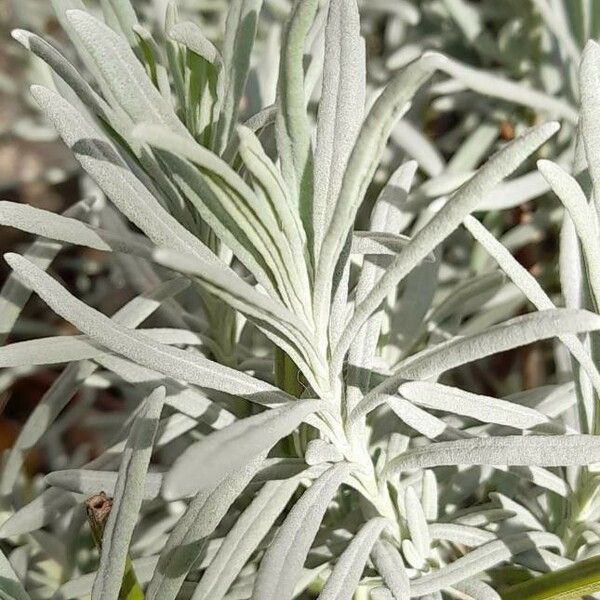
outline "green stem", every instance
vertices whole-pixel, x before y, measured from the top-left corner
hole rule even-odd
[[[503,600],[575,600],[600,591],[600,555],[581,561],[562,569],[548,573],[512,587],[502,594]]]
[[[93,540],[99,551],[102,552],[102,540],[105,526],[112,508],[112,500],[108,498],[104,492],[91,497],[85,502],[87,516],[90,527]],[[131,559],[127,555],[124,573],[122,580],[121,589],[119,593],[119,600],[144,600],[144,595],[134,571]]]

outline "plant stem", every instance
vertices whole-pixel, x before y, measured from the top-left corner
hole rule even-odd
[[[100,552],[102,552],[102,540],[106,523],[110,514],[112,507],[112,500],[106,496],[104,492],[93,496],[86,500],[85,504],[87,516],[94,542]],[[144,600],[144,595],[135,574],[131,559],[127,555],[124,573],[122,580],[121,589],[119,593],[119,600]]]
[[[600,555],[581,561],[562,569],[548,573],[512,587],[502,594],[503,600],[575,600],[600,591]]]

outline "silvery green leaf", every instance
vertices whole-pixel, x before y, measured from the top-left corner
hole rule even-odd
[[[551,187],[554,192],[565,206],[574,225],[582,247],[589,283],[596,307],[600,301],[600,263],[598,259],[598,255],[600,248],[598,241],[598,224],[594,212],[578,182],[559,166],[549,160],[540,160],[537,164],[538,168]]]
[[[425,470],[423,473],[421,497],[421,502],[425,516],[427,521],[435,521],[438,517],[438,507],[439,499],[437,479],[434,472],[430,470]]]
[[[258,18],[262,5],[262,0],[240,0],[231,5],[228,12],[223,47],[224,81],[220,110],[220,114],[215,143],[216,150],[220,154],[224,151],[232,135],[234,126],[236,122],[241,99],[244,93],[250,64],[250,59],[256,33]]]
[[[478,210],[504,210],[518,206],[526,202],[544,195],[549,189],[549,185],[541,175],[535,171],[531,172],[500,184],[492,191],[488,194],[478,207]]]
[[[474,578],[463,581],[455,586],[456,589],[463,593],[468,594],[470,600],[502,600],[500,595],[489,585],[484,582]]]
[[[299,254],[295,259],[304,258],[306,239],[306,235],[296,209],[290,199],[284,182],[280,173],[267,154],[255,133],[247,126],[239,125],[237,131],[239,142],[239,151],[246,167],[258,184],[263,189],[277,221],[281,223],[281,228],[288,239],[294,252]]]
[[[356,1],[347,2],[334,0],[329,3],[327,23],[325,33],[325,47],[322,90],[317,119],[317,132],[314,165],[314,197],[313,201],[314,255],[318,257],[322,237],[327,228],[337,200],[347,162],[362,122],[365,100],[365,46],[360,34],[360,20]]]
[[[222,58],[219,52],[212,42],[205,37],[200,27],[193,22],[189,21],[176,23],[169,31],[169,37],[175,41],[182,44],[208,62],[220,68],[222,67]]]
[[[354,231],[352,235],[352,240],[351,253],[355,254],[375,256],[392,256],[400,252],[410,242],[410,238],[404,235],[373,231],[373,232]]]
[[[372,548],[387,523],[385,519],[377,517],[367,521],[364,525],[352,539],[347,547],[339,558],[325,584],[319,596],[319,600],[352,600],[355,591],[361,579],[362,573]]]
[[[103,95],[110,100],[110,91],[104,86],[103,77],[96,65],[95,61],[85,47],[83,42],[71,24],[66,14],[71,10],[86,11],[86,6],[82,0],[50,0],[54,10],[53,11],[58,21],[68,36],[75,47],[86,68],[94,77],[102,89]]]
[[[322,439],[315,439],[308,442],[306,449],[304,458],[308,465],[318,465],[325,462],[330,462],[334,463],[343,460],[343,456],[339,449],[334,445]]]
[[[28,365],[54,364],[89,359],[96,359],[106,353],[105,349],[89,340],[88,336],[56,336],[47,338],[40,338],[6,345],[0,348],[0,368]],[[142,334],[160,343],[171,345],[202,345],[199,335],[187,330],[160,328],[142,329],[137,330]]]
[[[14,254],[8,254],[4,256],[23,282],[35,290],[53,310],[71,322],[80,330],[105,347],[140,364],[169,376],[202,386],[234,394],[244,395],[252,401],[278,404],[287,401],[287,395],[274,387],[228,367],[220,365],[197,354],[192,355],[186,351],[166,346],[153,341],[149,338],[120,325],[76,299],[53,279],[24,258]]]
[[[598,88],[600,59],[600,49],[596,41],[590,40],[586,43],[582,58],[579,72],[581,100],[581,121],[580,125],[588,168],[596,195],[600,189],[600,167],[598,161],[600,154],[600,133],[596,125],[600,109],[600,92]],[[599,199],[595,198],[596,207]]]
[[[73,90],[79,99],[96,114],[111,122],[115,117],[109,105],[93,89],[70,62],[50,43],[33,33],[20,29],[14,29],[11,34],[13,38],[50,66]]]
[[[426,135],[420,131],[407,119],[402,119],[394,127],[391,133],[391,139],[414,160],[418,163],[420,167],[431,177],[435,177],[441,174],[444,170],[445,164],[444,159],[439,151]]]
[[[158,424],[165,397],[165,387],[159,387],[146,400],[144,406],[133,422],[122,457],[116,483],[112,508],[106,524],[102,540],[102,549],[99,568],[92,590],[92,600],[118,600],[131,539],[143,498],[146,476],[151,457]]]
[[[160,555],[158,564],[146,592],[146,600],[175,600],[183,582],[191,568],[198,562],[207,543],[208,537],[212,534],[235,500],[251,480],[259,466],[260,461],[255,460],[241,469],[231,474],[215,487],[204,489],[197,494],[171,533]]]
[[[387,396],[385,399],[376,395],[377,404],[381,400],[385,401],[399,418],[405,423],[419,433],[430,439],[435,439],[447,430],[448,426],[445,422],[434,415],[422,409],[401,397]],[[363,400],[358,404],[356,408],[350,416],[349,423],[354,423],[357,418],[375,408],[375,405],[369,405]]]
[[[128,42],[133,47],[137,46],[137,40],[135,34],[135,30],[139,23],[137,17],[130,0],[106,0],[110,6],[118,22],[120,28]]]
[[[472,216],[468,216],[464,223],[469,232],[477,239],[491,256],[495,259],[506,274],[532,303],[540,310],[548,310],[553,309],[555,305],[537,281],[511,254],[507,249],[503,247],[487,229]],[[558,336],[588,375],[596,390],[600,391],[600,373],[583,345],[577,337],[572,335]],[[591,261],[596,261],[595,254]]]
[[[484,122],[475,129],[460,146],[448,162],[447,171],[457,173],[473,170],[483,159],[497,139],[498,135],[498,129],[495,123]]]
[[[309,300],[302,291],[309,285],[304,263],[296,261],[269,202],[255,193],[236,172],[217,156],[192,140],[188,140],[157,127],[141,125],[137,127],[134,133],[136,137],[151,145],[174,155],[169,161],[169,166],[174,172],[179,185],[185,188],[187,196],[210,226],[267,289],[274,287],[283,296],[289,296],[288,305],[296,301],[297,311],[301,314],[303,303]],[[202,175],[187,162],[193,162],[207,171],[206,177]]]
[[[546,469],[534,466],[514,466],[510,467],[498,467],[498,470],[505,471],[525,480],[530,481],[536,485],[552,491],[563,497],[568,497],[571,490],[568,484],[561,475],[557,475]]]
[[[394,597],[387,587],[380,586],[371,590],[370,594],[371,596],[371,600],[394,600]]]
[[[166,499],[174,500],[213,486],[230,472],[240,467],[263,452],[268,450],[280,439],[290,433],[311,414],[323,408],[323,403],[319,401],[304,400],[290,403],[238,421],[226,428],[213,433],[206,438],[189,446],[175,462],[165,477],[163,488],[163,495]],[[190,472],[194,472],[194,477],[190,478]]]
[[[514,523],[529,530],[539,531],[543,531],[544,527],[534,515],[528,509],[518,502],[515,501],[504,494],[497,492],[492,492],[489,496],[492,501],[506,511],[511,511],[513,514],[507,521]]]
[[[28,595],[9,562],[0,549],[0,600],[31,600],[30,596]]]
[[[333,273],[369,183],[378,165],[390,131],[393,124],[407,108],[407,104],[414,94],[431,75],[434,68],[428,59],[420,59],[405,69],[388,84],[367,115],[349,159],[333,214],[325,234],[318,262],[315,301],[323,312],[328,307]],[[327,315],[320,314],[318,326],[323,326]]]
[[[494,41],[484,23],[482,16],[478,10],[464,0],[443,0],[443,4],[457,27],[458,26],[468,42],[484,55],[495,55],[497,51]]]
[[[31,295],[31,291],[20,283],[12,273],[5,281],[0,292],[0,344],[3,344],[11,331],[21,312]],[[41,240],[36,240],[27,249],[24,256],[43,270],[47,269],[62,248],[62,244]],[[88,204],[85,200],[75,204],[65,211],[64,216],[75,218],[82,218],[88,210]]]
[[[308,239],[312,241],[313,152],[311,147],[310,128],[305,102],[303,52],[307,34],[314,20],[318,6],[317,0],[296,0],[293,5],[291,15],[287,24],[281,53],[277,94],[276,138],[282,173],[293,202],[298,208]]]
[[[401,543],[402,554],[409,566],[418,571],[424,570],[426,567],[426,557],[420,553],[411,539],[403,539]]]
[[[152,83],[141,64],[126,41],[109,27],[85,11],[77,10],[69,10],[66,15],[71,26],[94,61],[97,69],[102,75],[105,84],[120,107],[136,123],[151,120],[183,135],[188,135],[183,125],[178,119],[170,106]]]
[[[454,387],[420,381],[403,383],[399,389],[399,394],[411,401],[426,408],[468,416],[484,422],[496,423],[520,429],[528,429],[548,421],[544,415],[535,410],[491,397],[467,392]]]
[[[67,509],[83,501],[84,497],[77,494],[54,488],[50,488],[9,517],[0,527],[0,538],[9,538],[31,532],[43,527],[49,522],[57,518]]]
[[[143,236],[133,235],[127,237],[89,225],[77,219],[67,217],[17,202],[0,201],[0,225],[13,227],[31,233],[51,239],[104,251],[112,251],[129,253],[149,257],[151,246]]]
[[[165,403],[181,413],[195,419],[203,420],[214,429],[220,429],[229,425],[236,420],[233,414],[218,404],[210,401],[204,393],[197,388],[185,385],[165,376],[158,372],[136,364],[122,357],[114,355],[104,355],[96,359],[97,363],[116,374],[124,380],[142,389],[147,388],[158,382],[167,388]]]
[[[85,469],[67,469],[69,470],[54,471],[45,476],[45,481],[48,485],[76,493],[90,496],[98,492],[98,490],[103,490],[108,496],[113,497],[115,492],[118,473],[113,471],[104,471]],[[161,473],[148,472],[145,478],[143,490],[143,500],[153,499],[159,496],[161,486],[163,477]]]
[[[430,536],[427,521],[420,501],[412,486],[408,486],[405,491],[404,501],[405,505],[407,526],[413,543],[419,554],[424,557],[428,557],[430,550]]]
[[[272,481],[265,484],[245,511],[239,516],[234,525],[225,537],[215,556],[204,573],[193,594],[193,600],[221,600],[227,592],[230,586],[237,577],[245,564],[274,524],[298,486],[298,478],[294,477],[283,481]]]
[[[475,210],[482,197],[500,181],[518,167],[520,163],[552,136],[559,128],[558,123],[547,123],[529,131],[509,144],[494,156],[468,181],[453,195],[439,212],[421,229],[417,232],[401,254],[396,258],[364,300],[356,308],[353,316],[335,350],[333,361],[336,365],[342,361],[350,344],[362,326],[385,298],[405,276],[458,227],[465,217]]]
[[[338,463],[324,473],[307,489],[289,512],[285,520],[275,535],[261,562],[251,600],[291,600],[296,583],[301,575],[303,564],[329,504],[337,489],[349,477],[352,467],[349,463]]]
[[[346,404],[349,413],[357,405],[362,395],[368,390],[374,358],[381,331],[382,313],[375,313],[357,335],[350,348],[347,381]],[[372,230],[394,234],[398,234],[402,223],[401,208],[408,194],[416,169],[416,162],[410,162],[404,164],[394,173],[378,198],[373,209],[370,226]],[[384,270],[379,262],[370,262],[366,256],[355,293],[355,303],[361,302],[365,298]],[[357,235],[353,234],[353,244]]]
[[[96,365],[86,361],[77,362],[69,365],[53,383],[30,414],[8,456],[0,480],[0,494],[7,495],[11,492],[23,463],[25,451],[33,447],[57,417],[80,387],[96,370]],[[116,312],[112,318],[117,322],[135,328],[160,307],[163,302],[187,288],[188,284],[180,278],[162,283],[151,292],[136,297]]]
[[[454,543],[461,544],[471,547],[476,547],[496,539],[496,534],[479,528],[458,523],[433,523],[429,525],[429,532],[433,540],[446,540]]]
[[[527,436],[511,436],[487,438],[472,438],[446,442],[434,443],[424,447],[410,450],[392,460],[386,465],[385,474],[388,477],[400,471],[447,465],[491,465],[554,466],[587,465],[600,462],[600,441],[590,435],[576,435],[554,436],[531,435]]]
[[[492,74],[481,69],[476,69],[438,53],[430,53],[429,55],[435,63],[435,67],[461,82],[477,93],[505,100],[511,103],[524,105],[557,116],[573,123],[577,123],[578,117],[576,109],[564,100],[556,98],[550,95],[522,84],[513,82],[504,77]]]
[[[409,577],[405,566],[401,556],[397,549],[387,540],[380,539],[375,544],[372,550],[371,555],[374,565],[381,576],[385,584],[390,591],[394,600],[403,600],[411,596]]]
[[[89,596],[92,589],[95,573],[90,573],[72,579],[61,585],[56,592],[55,596],[55,600],[78,600],[82,597]],[[133,559],[132,564],[138,581],[143,584],[149,581],[158,561],[157,555]]]
[[[558,538],[552,534],[539,532],[513,534],[481,546],[438,570],[411,581],[411,597],[418,597],[428,593],[434,593],[461,582],[503,561],[510,559],[513,555],[543,546],[556,546]]]
[[[595,315],[586,311],[562,309],[540,311],[514,318],[489,328],[483,332],[453,339],[424,350],[401,362],[395,374],[387,379],[365,396],[364,403],[372,404],[374,395],[393,389],[405,380],[413,379],[418,380],[440,374],[459,365],[466,364],[493,354],[528,344],[541,339],[546,339],[565,334],[572,334],[595,330],[600,327],[600,323]]]
[[[175,270],[198,277],[202,285],[214,296],[225,301],[229,305],[242,313],[258,326],[269,339],[284,350],[301,370],[315,390],[321,390],[319,378],[323,381],[325,372],[317,354],[307,324],[275,299],[271,299],[246,283],[235,274],[213,268],[211,264],[203,263],[200,259],[160,249],[153,254],[156,261]]]
[[[110,143],[69,104],[54,92],[40,86],[32,86],[31,93],[44,114],[53,124],[66,144],[74,153],[80,163],[123,214],[142,230],[155,245],[169,247],[182,252],[196,255],[208,260],[216,260],[213,254],[193,235],[163,209],[159,202],[130,170]]]
[[[24,534],[41,528],[58,517],[75,504],[79,504],[86,498],[78,494],[51,487],[43,492],[39,496],[19,510],[0,526],[0,537],[11,537]],[[158,448],[166,445],[184,433],[195,427],[197,422],[183,415],[174,415],[162,421],[159,425],[155,445]],[[118,458],[126,445],[124,439],[111,447],[103,454],[84,465],[84,469],[112,469],[118,467]]]

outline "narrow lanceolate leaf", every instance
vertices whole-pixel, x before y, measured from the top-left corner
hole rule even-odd
[[[188,447],[182,455],[178,458],[165,478],[163,493],[164,497],[171,500],[183,497],[202,489],[210,488],[231,471],[240,467],[274,445],[277,441],[291,432],[309,415],[323,407],[323,402],[306,400],[293,402],[279,408],[274,409],[240,420],[226,428]]]
[[[108,122],[112,122],[114,115],[108,104],[98,95],[74,66],[50,43],[33,33],[19,29],[11,31],[12,37],[46,63],[71,87],[81,101],[95,114],[103,118]]]
[[[567,309],[557,309],[541,311],[514,318],[489,328],[483,332],[450,340],[424,350],[401,362],[395,374],[389,377],[371,391],[355,410],[361,412],[374,403],[376,395],[393,393],[401,383],[407,380],[421,380],[444,372],[461,365],[498,353],[543,339],[547,339],[565,334],[573,334],[594,331],[600,329],[600,318],[591,312]]]
[[[109,27],[85,11],[73,10],[67,12],[67,19],[95,63],[97,69],[103,77],[103,81],[118,104],[134,123],[150,120],[182,134],[188,135],[183,125],[176,116],[171,107],[152,83],[141,64],[126,41]]]
[[[332,278],[337,262],[354,222],[357,211],[378,165],[393,124],[408,107],[407,103],[418,89],[432,74],[434,67],[428,59],[421,59],[408,67],[391,81],[371,109],[361,129],[349,159],[333,214],[325,234],[318,263],[316,288],[315,293],[316,299],[321,305],[320,323],[329,317],[323,312],[329,309]]]
[[[296,503],[277,532],[261,563],[252,595],[252,600],[290,600],[294,592],[294,587],[300,577],[303,565],[329,503],[339,487],[350,474],[352,467],[349,463],[340,463],[333,466],[317,479]]]
[[[372,369],[381,330],[382,312],[373,314],[357,335],[350,348],[347,381],[346,404],[349,413],[355,407],[369,387]],[[400,230],[402,217],[401,206],[406,200],[417,166],[416,162],[412,161],[401,166],[390,178],[376,202],[372,213],[370,227],[373,231],[378,231],[394,235]],[[365,257],[355,293],[355,303],[360,303],[368,294],[384,270],[380,262]],[[356,231],[353,235],[353,247],[356,236]]]
[[[430,543],[431,541],[428,526],[422,506],[412,486],[407,486],[405,494],[405,507],[407,524],[412,541],[418,553],[424,558],[428,556],[430,549]]]
[[[96,182],[108,197],[127,218],[141,229],[155,245],[168,247],[215,261],[215,257],[204,245],[161,206],[159,202],[132,172],[109,141],[97,130],[75,109],[59,95],[41,86],[32,86],[31,93],[45,115],[52,123],[84,169]]]
[[[30,596],[28,595],[9,562],[0,549],[0,600],[31,600]]]
[[[317,0],[295,0],[282,46],[277,97],[277,102],[279,109],[276,119],[276,136],[282,171],[293,201],[297,205],[309,239],[312,239],[313,160],[310,135],[310,126],[305,104],[304,75],[304,48],[306,36],[315,17],[318,5]]]
[[[565,101],[548,94],[532,89],[527,85],[515,83],[506,78],[491,74],[486,71],[472,68],[448,57],[437,53],[431,53],[432,60],[439,61],[438,68],[460,81],[473,90],[481,94],[506,100],[510,102],[532,107],[538,110],[545,111],[555,116],[563,118],[573,123],[577,123],[578,115],[576,109]]]
[[[12,273],[5,281],[0,291],[0,345],[5,342],[21,312],[31,295],[31,290],[21,284]],[[43,240],[36,240],[27,249],[24,256],[42,270],[46,270],[62,248],[61,244]],[[62,215],[77,219],[83,217],[89,209],[87,201],[80,201],[68,208]]]
[[[582,248],[588,275],[589,284],[595,307],[600,307],[600,261],[598,256],[600,248],[598,240],[598,226],[594,212],[578,182],[558,165],[548,160],[540,160],[537,164],[538,168],[553,190],[568,211],[577,232]]]
[[[208,540],[208,536],[212,534],[235,500],[248,484],[258,469],[260,462],[255,460],[245,467],[229,475],[216,488],[200,491],[189,505],[184,515],[179,520],[168,539],[160,555],[159,561],[146,593],[146,600],[174,600],[177,596],[184,580],[189,572],[201,556]]]
[[[541,532],[531,532],[513,534],[486,544],[472,551],[448,565],[436,571],[426,574],[411,582],[411,596],[418,597],[428,594],[437,592],[471,577],[495,565],[523,552],[546,546],[555,546],[561,542],[555,535]]]
[[[418,405],[431,409],[472,417],[483,422],[496,423],[520,429],[527,429],[548,421],[546,416],[533,409],[506,401],[464,391],[459,388],[421,381],[402,384],[399,389],[399,394]]]
[[[172,251],[160,249],[155,252],[154,257],[157,262],[180,272],[196,276],[209,292],[243,314],[256,324],[272,341],[284,350],[302,371],[313,386],[318,389],[315,378],[316,366],[319,362],[307,325],[278,301],[267,296],[248,284],[235,274],[215,268],[210,264],[188,255],[182,255]],[[310,362],[314,368],[309,367]]]
[[[454,586],[456,590],[457,590],[468,595],[469,599],[476,600],[503,600],[503,598],[488,584],[476,578],[475,578],[465,580]],[[508,600],[505,597],[504,600]],[[525,600],[524,598],[519,600]]]
[[[186,21],[184,22],[179,22],[170,29],[169,34],[170,38],[182,44],[208,62],[222,68],[222,58],[216,47],[204,36],[200,27],[193,22]]]
[[[365,524],[352,540],[337,562],[322,591],[319,596],[320,600],[352,600],[355,591],[361,579],[362,573],[372,548],[386,524],[386,520],[382,518],[373,518]]]
[[[102,548],[99,568],[92,590],[92,600],[118,600],[131,539],[143,498],[146,475],[153,449],[154,440],[165,397],[165,388],[161,387],[156,389],[147,399],[143,408],[134,421],[121,460],[112,509],[108,519],[102,540]]]
[[[285,507],[298,486],[299,478],[293,477],[287,480],[267,482],[248,507],[238,518],[233,527],[225,537],[217,553],[204,573],[194,592],[192,600],[222,600],[246,563],[273,525]]]
[[[554,436],[531,435],[482,438],[472,438],[432,444],[424,447],[407,451],[386,464],[385,475],[388,477],[400,471],[447,465],[479,465],[556,466],[587,465],[600,462],[600,437],[589,435],[576,435]]]
[[[328,226],[339,192],[346,164],[362,122],[365,100],[365,51],[364,42],[360,35],[360,22],[358,10],[355,0],[349,2],[335,0],[330,3],[325,36],[325,52],[322,90],[317,121],[317,136],[315,152],[313,218],[314,230],[315,256],[318,256],[322,237]]]
[[[79,245],[104,251],[112,251],[128,253],[149,257],[151,245],[145,237],[133,234],[126,238],[118,233],[107,231],[87,224],[77,219],[57,214],[17,202],[0,201],[0,225],[14,227],[21,230],[51,239],[72,244]]]
[[[61,363],[101,357],[106,353],[105,349],[92,342],[85,336],[54,336],[47,338],[42,338],[9,344],[0,348],[0,368]],[[153,328],[149,329],[139,329],[140,333],[163,344],[200,345],[201,341],[200,337],[193,332],[186,330],[163,328]]]
[[[220,155],[224,150],[229,142],[236,122],[242,96],[244,92],[250,64],[250,59],[256,33],[258,18],[262,5],[262,0],[240,0],[230,5],[227,17],[225,36],[223,44],[223,52],[224,76],[222,96],[220,100],[220,114],[215,143],[215,149]]]
[[[474,217],[468,215],[463,224],[473,236],[496,261],[501,268],[532,304],[539,310],[555,309],[555,305],[536,279],[524,266],[520,264],[508,250]],[[558,336],[589,377],[594,388],[600,393],[600,374],[593,360],[581,341],[574,335]],[[569,202],[573,202],[578,193],[576,189],[563,190],[561,197],[568,193],[570,199]],[[563,283],[563,291],[568,299],[567,287]],[[597,261],[595,253],[592,258],[593,263]],[[549,161],[539,161],[538,163],[546,163]],[[574,270],[569,266],[570,272]]]
[[[87,361],[79,361],[69,365],[52,384],[29,416],[9,454],[0,479],[0,495],[6,495],[10,493],[17,479],[24,460],[24,452],[35,445],[48,428],[52,424],[86,379],[96,371],[97,365]],[[136,297],[121,308],[112,317],[115,321],[129,327],[136,327],[158,309],[164,301],[186,289],[188,283],[180,277],[163,283],[150,292]]]
[[[600,115],[600,47],[595,41],[589,40],[586,45],[583,54],[579,73],[581,98],[581,129],[589,171],[594,186],[596,207],[599,201],[597,197],[600,189],[600,132],[597,126]]]
[[[104,315],[82,303],[69,293],[52,278],[19,255],[7,254],[5,258],[13,268],[24,284],[32,288],[55,312],[71,322],[81,331],[110,350],[126,357],[144,366],[174,378],[190,382],[200,386],[233,394],[246,396],[249,400],[268,404],[285,402],[290,399],[286,394],[274,387],[233,369],[220,365],[197,354],[192,355],[186,351],[160,344],[144,336],[114,322]]]
[[[68,469],[66,470],[54,471],[45,476],[45,482],[49,485],[88,496],[96,494],[101,490],[111,497],[115,497],[118,473],[113,471],[106,471],[86,469]],[[147,473],[144,481],[143,490],[143,500],[148,500],[157,498],[160,494],[163,477],[162,473]]]
[[[118,22],[120,28],[128,41],[133,48],[137,45],[137,40],[134,31],[139,24],[137,17],[130,0],[107,0]]]
[[[378,540],[375,544],[371,553],[372,560],[377,570],[383,579],[384,583],[389,589],[394,600],[404,600],[410,597],[410,584],[408,574],[402,558],[399,552],[391,543],[386,540]]]
[[[350,344],[362,326],[383,300],[396,286],[400,281],[457,228],[467,215],[476,209],[478,204],[486,194],[505,177],[511,173],[531,154],[553,135],[560,126],[556,123],[547,123],[531,130],[509,144],[494,156],[468,181],[454,194],[437,214],[421,229],[414,235],[411,241],[393,262],[365,299],[356,307],[355,312],[336,348],[333,359],[335,364],[340,364]]]

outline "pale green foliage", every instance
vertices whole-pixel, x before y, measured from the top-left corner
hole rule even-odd
[[[81,165],[90,197],[60,215],[6,201],[0,202],[0,223],[40,236],[24,253],[4,256],[13,271],[0,294],[0,336],[6,341],[32,291],[81,335],[46,335],[0,347],[1,389],[29,370],[64,363],[66,367],[40,401],[2,463],[0,536],[16,547],[10,560],[20,568],[19,552],[54,558],[61,575],[43,581],[0,557],[0,598],[117,598],[128,554],[148,600],[286,600],[319,596],[323,600],[434,598],[497,598],[509,575],[506,561],[531,576],[598,552],[600,435],[598,349],[600,282],[598,236],[600,141],[598,134],[600,51],[593,42],[580,49],[600,20],[585,2],[534,1],[527,9],[453,0],[422,2],[357,0],[236,0],[217,9],[206,30],[172,4],[155,34],[127,0],[101,1],[103,19],[76,0],[53,0],[54,9],[86,70],[85,74],[54,44],[22,29],[12,36],[51,68],[56,89],[34,85],[30,94]],[[30,503],[23,502],[25,452],[37,445],[55,443],[75,395],[112,385],[127,398],[99,457],[70,462],[58,460]],[[110,318],[46,271],[67,244],[102,251],[136,296]],[[521,392],[492,379],[485,387],[473,381],[471,363],[489,367],[488,356],[551,339],[563,379]],[[513,255],[562,220],[560,279],[565,300],[548,292]],[[115,497],[97,572],[77,554],[83,497],[103,490]],[[516,207],[553,190],[567,211],[541,206],[533,219],[504,232],[499,210]],[[438,115],[454,111],[459,125],[432,143],[418,121],[426,106]],[[540,39],[525,36],[522,62],[509,51],[517,28],[536,22]],[[383,17],[387,26],[379,56],[366,59],[364,34],[370,39]],[[483,70],[462,61],[465,47],[503,68]],[[498,140],[498,123],[510,117],[517,136],[510,142]],[[574,73],[581,59],[580,84],[557,85],[556,74]],[[495,42],[485,23],[503,24]],[[278,82],[268,78],[278,54]],[[281,33],[281,47],[269,32]]]

